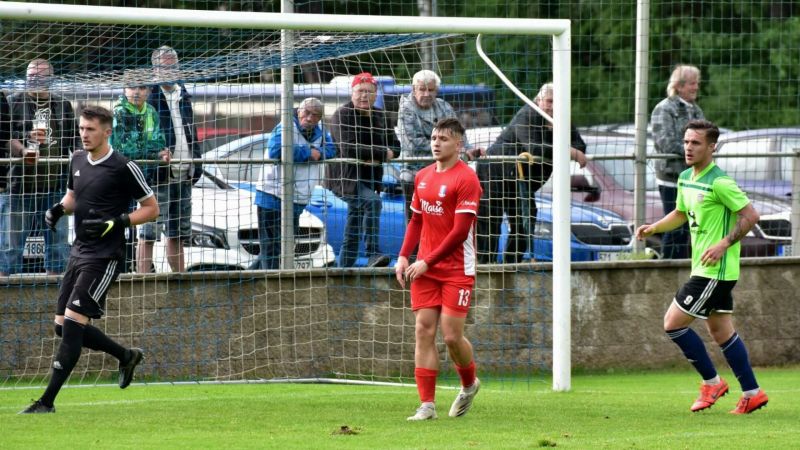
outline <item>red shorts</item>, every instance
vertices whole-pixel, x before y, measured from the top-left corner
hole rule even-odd
[[[441,309],[442,313],[455,317],[466,317],[469,310],[474,284],[474,279],[462,282],[444,282],[423,276],[411,282],[410,292],[411,294],[411,305],[413,311],[425,308],[430,308]]]

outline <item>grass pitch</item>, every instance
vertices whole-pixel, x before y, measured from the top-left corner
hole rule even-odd
[[[800,441],[797,406],[800,402],[800,389],[797,384],[800,367],[756,369],[759,382],[771,397],[768,406],[746,417],[728,414],[740,396],[734,375],[725,371],[720,374],[731,383],[731,392],[708,411],[692,414],[688,408],[697,395],[698,377],[692,372],[653,372],[573,376],[572,392],[554,394],[547,383],[493,383],[487,377],[470,413],[459,419],[446,417],[456,389],[437,390],[438,420],[412,423],[405,421],[418,405],[416,390],[411,387],[275,384],[206,385],[133,385],[124,391],[108,386],[64,388],[56,402],[57,414],[16,415],[43,391],[39,389],[0,390],[0,448],[220,448],[387,449],[398,448],[443,449],[501,448],[640,449],[794,449]]]

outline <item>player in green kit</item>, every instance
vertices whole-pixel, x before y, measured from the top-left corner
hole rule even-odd
[[[741,386],[743,394],[736,407],[730,412],[734,414],[748,414],[766,405],[769,398],[756,382],[745,345],[734,329],[732,318],[733,306],[732,290],[738,280],[740,269],[740,241],[759,220],[759,215],[735,181],[711,161],[720,130],[712,123],[705,120],[692,120],[684,127],[685,162],[690,168],[681,173],[678,182],[678,195],[676,209],[654,224],[645,224],[637,229],[636,236],[640,241],[653,234],[672,230],[688,222],[691,236],[692,258],[691,278],[678,291],[664,318],[664,329],[671,340],[676,343],[703,378],[699,397],[689,409],[694,412],[710,408],[717,400],[728,392],[729,386],[717,373],[701,339],[689,326],[695,318],[704,319],[710,335],[720,347]]]

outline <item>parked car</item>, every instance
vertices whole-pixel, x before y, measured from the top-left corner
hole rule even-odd
[[[596,207],[575,205],[572,210],[575,232],[573,238],[573,259],[580,260],[610,258],[609,254],[631,251],[631,228],[613,213]],[[400,165],[396,163],[387,163],[384,172],[384,189],[381,194],[382,208],[380,219],[380,251],[396,257],[402,244],[405,231],[404,198],[398,182]],[[317,185],[306,209],[324,222],[328,242],[336,252],[340,249],[343,237],[348,205],[327,189]],[[204,163],[204,168],[216,176],[243,190],[254,192],[256,183],[260,180],[262,164],[244,162],[229,164]],[[204,155],[208,159],[225,159],[233,161],[264,159],[269,133],[251,136],[230,143]],[[551,223],[548,207],[541,207],[539,213],[540,231],[535,242],[534,257],[539,260],[550,260],[552,256],[552,245],[547,223]],[[627,232],[613,231],[626,236],[605,240],[581,239],[586,223],[594,223],[596,228],[601,228],[612,234],[610,222],[614,222],[614,226],[621,225]],[[367,259],[363,254],[363,243],[362,255],[356,262],[356,266],[366,265]],[[615,219],[601,222],[598,218]],[[549,200],[543,199],[544,204],[549,204]]]
[[[743,156],[729,157],[723,155],[732,153],[753,154],[763,153],[788,154],[794,153],[795,149],[800,149],[800,127],[757,129],[728,133],[720,137],[717,146],[717,164],[735,179],[746,192],[757,192],[778,200],[785,201],[790,200],[792,192],[792,173],[793,163],[796,158],[790,157],[747,157]]]
[[[233,270],[248,269],[257,258],[260,251],[258,236],[258,223],[253,193],[246,190],[237,189],[217,179],[206,171],[192,190],[192,234],[184,240],[184,254],[186,271]],[[326,267],[335,261],[333,249],[327,244],[324,225],[319,219],[305,211],[300,218],[299,234],[295,236],[295,249],[294,268],[305,269]],[[156,243],[153,258],[156,272],[170,272],[166,258],[164,237]]]

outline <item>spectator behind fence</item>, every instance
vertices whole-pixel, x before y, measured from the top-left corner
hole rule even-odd
[[[530,106],[524,105],[489,148],[487,154],[493,156],[522,156],[526,158],[526,162],[478,160],[478,174],[483,186],[483,196],[478,223],[478,240],[479,262],[484,263],[496,263],[503,213],[507,214],[510,226],[506,250],[502,250],[504,263],[515,263],[520,261],[526,249],[532,251],[531,238],[535,228],[537,209],[534,195],[549,179],[552,173],[553,147],[553,135],[552,124]],[[585,152],[586,145],[577,130],[573,125],[570,138],[570,157],[582,167],[586,164]],[[535,104],[551,117],[553,113],[553,83],[546,83],[540,89],[534,100]]]
[[[671,74],[667,88],[667,97],[657,104],[651,115],[651,120],[656,152],[680,157],[676,159],[657,160],[656,165],[657,182],[665,215],[676,208],[677,182],[680,173],[688,167],[684,161],[683,128],[690,120],[704,119],[703,111],[696,102],[700,84],[700,72],[697,67],[689,65],[678,65]],[[665,232],[662,236],[662,257],[668,259],[681,259],[689,257],[689,227],[685,224],[673,231]]]
[[[0,164],[0,271],[5,265],[5,255],[3,251],[6,245],[8,238],[7,234],[8,226],[7,222],[8,218],[7,210],[9,205],[9,172],[10,164],[2,161]],[[0,91],[0,158],[9,158],[10,120],[10,115],[9,106],[4,92]]]
[[[349,204],[343,241],[339,256],[339,267],[352,267],[358,258],[360,238],[364,235],[366,253],[369,267],[387,266],[391,260],[390,255],[380,254],[378,241],[380,213],[382,207],[380,194],[384,163],[398,156],[399,143],[383,111],[373,106],[377,96],[377,81],[370,73],[364,72],[355,76],[351,85],[352,90],[351,101],[338,108],[331,119],[331,132],[338,146],[340,157],[360,160],[356,162],[336,162],[328,165],[325,186]]]
[[[720,349],[744,392],[731,414],[748,414],[768,404],[768,396],[758,385],[751,366],[745,344],[734,328],[732,317],[734,307],[732,291],[740,275],[740,241],[759,220],[759,214],[734,180],[712,161],[719,134],[717,126],[705,120],[691,120],[684,128],[685,164],[690,167],[679,175],[677,206],[656,223],[641,225],[636,232],[636,238],[642,240],[656,233],[670,230],[689,222],[692,242],[691,277],[676,293],[662,323],[666,334],[680,349],[702,378],[700,395],[689,409],[694,412],[709,408],[728,392],[730,386],[719,375],[707,352],[705,343],[690,326],[696,318],[704,320],[708,332]]]
[[[293,207],[293,223],[296,236],[299,229],[299,217],[310,200],[314,187],[322,181],[322,160],[336,157],[336,148],[330,133],[320,124],[324,111],[323,103],[318,98],[306,98],[301,102],[293,119],[294,126],[292,127],[294,188]],[[274,164],[265,164],[262,170],[262,179],[257,191],[255,202],[258,216],[260,251],[258,260],[253,264],[252,269],[278,269],[281,255],[281,200],[284,194],[284,182],[281,176],[281,166]],[[273,130],[268,141],[268,154],[270,159],[280,160],[282,156],[282,124],[278,124]]]
[[[401,98],[398,113],[397,136],[400,141],[402,158],[417,157],[431,158],[431,138],[434,127],[439,120],[446,118],[458,118],[455,110],[447,101],[436,97],[441,83],[439,76],[435,72],[428,70],[421,70],[412,77],[412,92]],[[430,163],[421,161],[406,164],[401,172],[401,184],[405,200],[404,212],[407,219],[411,217],[410,208],[416,172]],[[463,136],[465,153],[470,160],[482,155],[482,149],[473,148],[466,136]]]
[[[50,275],[62,273],[66,265],[69,248],[67,240],[68,230],[66,220],[53,230],[45,226],[42,219],[46,210],[61,199],[66,189],[67,168],[65,164],[39,162],[39,158],[63,158],[65,162],[76,147],[78,136],[77,124],[72,106],[69,102],[58,95],[49,91],[49,85],[53,75],[53,68],[46,59],[34,59],[27,66],[25,91],[9,97],[11,132],[9,147],[11,157],[23,157],[23,162],[12,165],[6,217],[3,221],[7,227],[3,240],[3,266],[0,270],[0,276],[17,273],[23,270],[23,251],[27,239],[34,232],[43,236],[45,245],[44,269]]]
[[[181,272],[186,268],[182,240],[190,236],[192,211],[191,202],[192,184],[200,177],[202,170],[200,164],[188,163],[173,163],[165,175],[166,179],[158,180],[155,190],[161,212],[157,224],[147,223],[140,229],[139,262],[148,272],[151,265],[153,244],[162,231],[166,237],[166,257],[172,272]],[[191,98],[184,85],[176,82],[179,77],[179,63],[176,51],[168,46],[162,46],[152,52],[152,62],[159,85],[152,87],[148,101],[155,109],[159,117],[159,123],[172,159],[186,160],[201,157],[201,151],[198,143]]]
[[[113,129],[110,141],[112,148],[132,160],[158,160],[164,163],[168,163],[170,159],[170,151],[166,147],[165,139],[160,128],[159,117],[153,106],[146,102],[150,91],[149,87],[142,85],[132,85],[124,89],[124,94],[114,108],[114,118]],[[141,164],[142,171],[149,186],[156,186],[158,180],[167,180],[169,167],[165,165],[149,164]],[[138,272],[149,272],[152,261],[152,241],[149,249],[144,249],[144,245],[140,245],[136,257],[136,267]]]

